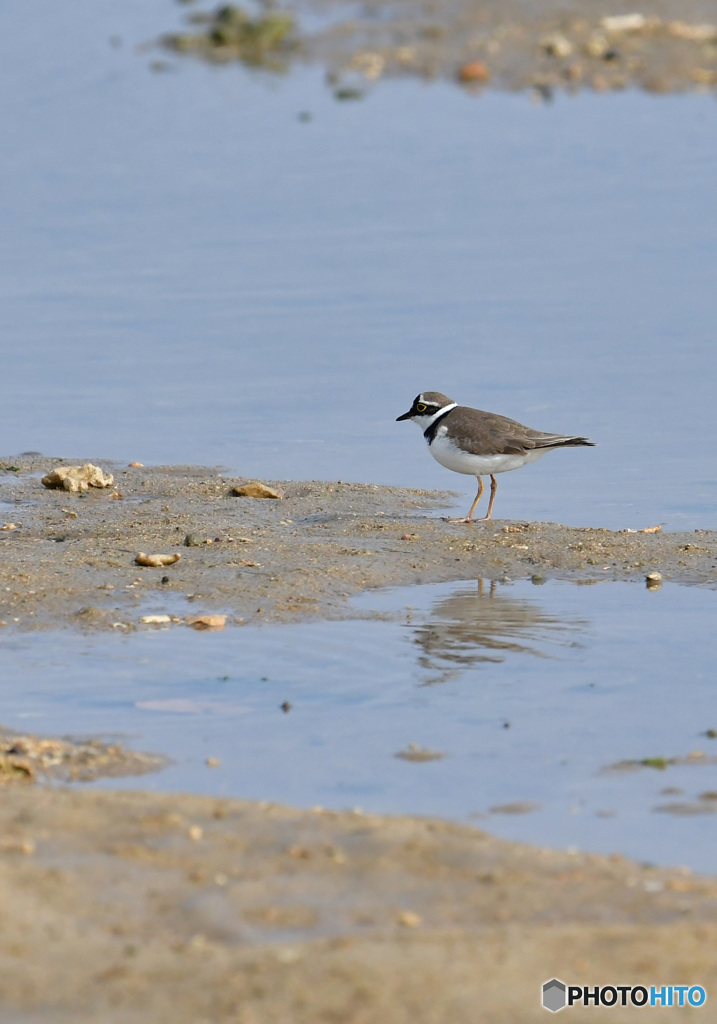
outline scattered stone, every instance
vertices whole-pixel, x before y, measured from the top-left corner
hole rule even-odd
[[[574,47],[572,43],[567,37],[560,33],[559,32],[549,33],[541,37],[539,45],[548,55],[559,58],[564,58],[568,57],[573,53]]]
[[[57,467],[42,478],[41,482],[47,489],[63,489],[72,493],[87,492],[90,487],[99,488],[111,487],[114,482],[113,474],[105,474],[98,466],[88,463],[81,467],[73,466]]]
[[[517,801],[493,806],[489,809],[491,814],[498,814],[517,815],[531,813],[540,809],[541,804],[528,801]]]
[[[584,47],[585,52],[588,56],[599,59],[604,57],[609,50],[611,45],[603,32],[596,32],[589,37]]]
[[[90,781],[102,777],[116,777],[139,774],[158,770],[166,764],[164,758],[126,750],[122,745],[94,739],[81,742],[62,739],[44,738],[28,734],[17,734],[0,729],[0,783],[23,782],[33,782],[40,778],[62,781]]]
[[[281,499],[282,495],[277,491],[262,482],[255,481],[246,484],[237,486],[233,488],[232,494],[241,497],[246,497],[270,499]]]
[[[35,781],[36,774],[33,765],[25,758],[14,753],[7,754],[2,752],[2,748],[0,746],[0,784],[11,782],[23,781],[30,782]]]
[[[181,556],[179,553],[169,554],[153,554],[151,555],[141,552],[135,557],[135,563],[142,566],[147,567],[160,568],[174,564],[180,560]]]
[[[81,608],[75,613],[76,618],[80,620],[84,624],[98,624],[104,622],[107,614],[105,610],[96,606],[89,605]]]
[[[171,616],[164,614],[158,614],[154,615],[147,615],[142,617],[140,621],[144,624],[153,624],[157,625],[164,624],[169,624],[171,621]]]
[[[635,12],[621,15],[606,16],[602,18],[600,24],[605,31],[612,34],[619,34],[644,30],[648,25],[652,26],[655,22],[654,18],[650,20],[643,14]],[[658,19],[655,26],[660,23]]]
[[[373,81],[380,78],[384,70],[386,63],[386,59],[381,55],[377,53],[369,51],[364,51],[356,54],[352,59],[349,65],[350,68],[360,71],[366,79]]]
[[[225,628],[227,616],[218,614],[205,615],[189,617],[185,619],[188,625],[197,630],[216,631],[221,630]]]
[[[411,742],[406,749],[395,753],[394,757],[411,762],[418,763],[440,760],[446,757],[444,753],[426,748],[422,748],[414,742]]]
[[[135,462],[131,462],[129,465],[130,468],[142,468],[144,464],[140,462],[136,461]]]
[[[661,533],[662,529],[661,525],[655,525],[655,526],[644,528],[637,532],[646,534]]]
[[[650,590],[658,590],[661,588],[663,579],[660,572],[655,571],[648,573],[645,577],[646,587]]]
[[[474,60],[464,65],[459,69],[458,76],[458,80],[464,84],[479,84],[486,83],[491,79],[491,74],[490,70],[486,64],[479,60]]]
[[[403,910],[398,913],[396,920],[397,924],[406,928],[416,928],[420,926],[422,922],[421,916],[415,912],[407,910]]]
[[[668,24],[668,32],[673,36],[679,38],[697,42],[711,42],[717,40],[717,25],[711,24],[697,24],[695,25],[680,21],[674,21]]]
[[[197,534],[190,533],[185,536],[184,545],[188,547],[195,547],[204,546],[212,543],[212,541]]]

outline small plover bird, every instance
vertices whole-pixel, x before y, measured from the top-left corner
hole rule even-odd
[[[584,437],[540,432],[500,415],[460,405],[442,393],[424,392],[416,397],[410,410],[397,417],[397,421],[412,419],[422,429],[431,454],[443,466],[456,472],[476,476],[478,480],[478,493],[467,515],[451,522],[470,523],[484,489],[482,475],[491,475],[491,491],[487,514],[481,519],[490,521],[497,487],[496,474],[521,468],[556,448],[595,445]]]

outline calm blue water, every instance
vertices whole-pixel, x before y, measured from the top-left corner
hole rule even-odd
[[[589,434],[601,447],[563,452],[502,480],[499,515],[608,526],[714,527],[717,495],[711,440],[716,435],[714,326],[717,106],[712,97],[584,96],[541,107],[522,95],[467,96],[451,84],[392,83],[377,87],[363,103],[336,103],[317,71],[300,71],[282,78],[173,60],[171,72],[155,74],[140,44],[179,24],[184,9],[166,0],[88,1],[65,5],[38,0],[31,19],[18,4],[6,10],[0,46],[0,213],[5,243],[0,254],[0,325],[3,341],[0,411],[2,449],[152,462],[222,464],[233,472],[272,478],[334,478],[462,489],[461,509],[473,485],[431,461],[414,426],[393,423],[420,389],[441,389],[462,402],[506,413],[541,429]]]
[[[0,640],[3,671],[1,720],[10,727],[53,733],[120,733],[137,748],[167,753],[175,762],[160,774],[108,784],[137,786],[387,812],[431,814],[475,822],[501,835],[552,845],[621,852],[643,859],[715,871],[715,813],[676,817],[653,809],[674,800],[700,805],[699,794],[717,790],[717,764],[707,761],[657,770],[604,774],[603,769],[625,759],[685,756],[697,750],[717,758],[717,743],[703,734],[717,727],[714,667],[715,591],[667,585],[654,594],[639,584],[577,585],[520,581],[510,585],[447,584],[365,594],[356,604],[361,615],[372,609],[385,618],[269,627],[239,627],[208,635],[180,627],[125,636],[82,637],[76,633],[3,636]],[[393,756],[413,743],[445,754],[442,760],[414,764]],[[492,807],[526,801],[540,806],[531,814],[490,813]],[[660,795],[666,785],[683,790],[681,795]],[[220,767],[206,767],[207,756],[221,759]]]

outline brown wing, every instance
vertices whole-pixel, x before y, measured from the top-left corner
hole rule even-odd
[[[513,454],[522,456],[533,449],[586,445],[593,445],[586,438],[541,432],[525,426],[514,420],[500,415],[471,408],[458,406],[449,414],[451,419],[450,426],[451,434],[464,450],[476,455]]]

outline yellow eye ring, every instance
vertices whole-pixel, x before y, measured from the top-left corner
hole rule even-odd
[[[427,406],[424,404],[420,403],[416,405],[417,412],[422,413],[426,412]]]

